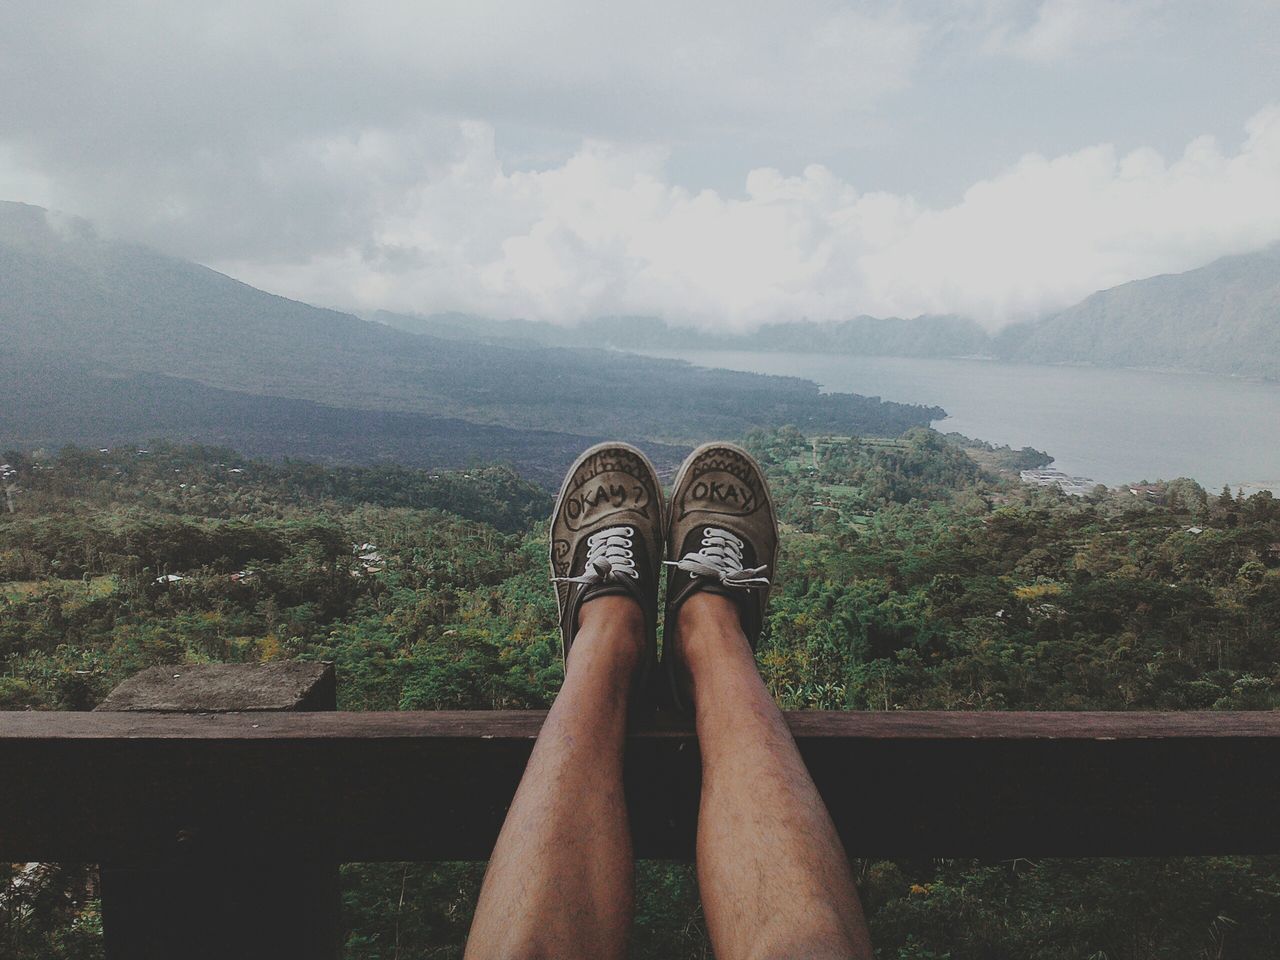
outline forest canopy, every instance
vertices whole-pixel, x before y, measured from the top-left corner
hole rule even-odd
[[[544,567],[548,492],[500,466],[450,472],[254,461],[224,448],[160,445],[107,451],[9,452],[12,512],[0,512],[0,709],[90,709],[121,679],[152,664],[297,658],[336,663],[340,709],[534,708],[547,706],[562,679],[554,604]],[[1157,498],[1101,488],[1083,499],[1021,485],[1010,472],[1045,455],[991,447],[917,428],[896,439],[807,435],[786,427],[745,437],[769,473],[783,523],[783,551],[776,592],[757,659],[777,702],[792,709],[1275,709],[1280,696],[1280,505],[1269,495],[1210,494],[1189,480],[1162,484]],[[1280,935],[1280,860],[1239,858],[1039,862],[879,861],[856,864],[875,939],[882,957],[909,958],[1275,956]],[[459,957],[483,864],[383,864],[343,868],[346,957],[390,958],[396,936],[405,955]],[[12,957],[97,957],[101,952],[99,909],[83,867],[0,865],[0,943]],[[706,956],[693,876],[687,865],[641,864],[637,957]]]

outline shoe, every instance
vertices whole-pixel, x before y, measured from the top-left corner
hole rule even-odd
[[[778,533],[776,515],[762,468],[747,451],[731,443],[718,442],[703,445],[690,454],[678,473],[672,491],[666,535],[667,594],[664,631],[664,662],[668,673],[672,697],[678,709],[686,710],[692,705],[686,672],[680,669],[672,642],[678,609],[693,593],[703,590],[729,598],[737,605],[743,631],[754,651],[762,629],[778,551]]]
[[[636,680],[642,690],[656,660],[657,599],[661,565],[664,516],[662,486],[651,463],[641,451],[625,443],[609,442],[587,449],[570,468],[559,493],[552,515],[550,537],[550,566],[557,595],[563,654],[566,665],[578,627],[578,614],[582,604],[593,598],[608,595],[633,596],[644,613],[649,648]]]

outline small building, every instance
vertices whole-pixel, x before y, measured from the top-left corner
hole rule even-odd
[[[1161,483],[1151,484],[1147,484],[1138,484],[1130,485],[1128,489],[1131,494],[1153,503],[1163,503],[1166,492],[1166,485]]]
[[[1042,487],[1056,487],[1067,495],[1081,497],[1088,495],[1097,485],[1091,478],[1069,475],[1060,470],[1048,468],[1020,470],[1020,479],[1026,484]]]

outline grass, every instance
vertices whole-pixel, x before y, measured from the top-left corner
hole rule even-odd
[[[97,599],[111,594],[117,588],[117,578],[113,575],[92,577],[87,580],[74,580],[53,578],[34,580],[0,582],[0,597],[13,602],[38,594],[57,593],[67,599],[80,600]]]

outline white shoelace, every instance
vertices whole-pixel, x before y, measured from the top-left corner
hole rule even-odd
[[[632,548],[635,531],[631,526],[619,526],[603,529],[587,538],[588,549],[584,572],[577,577],[552,577],[553,582],[581,583],[588,586],[608,582],[619,582],[622,576],[639,577],[635,564]]]
[[[717,579],[723,586],[742,589],[759,589],[768,587],[771,583],[766,575],[767,565],[748,569],[743,567],[743,541],[729,531],[714,527],[705,527],[699,551],[687,553],[680,561],[663,561],[667,565],[673,566],[696,577],[711,577]]]

